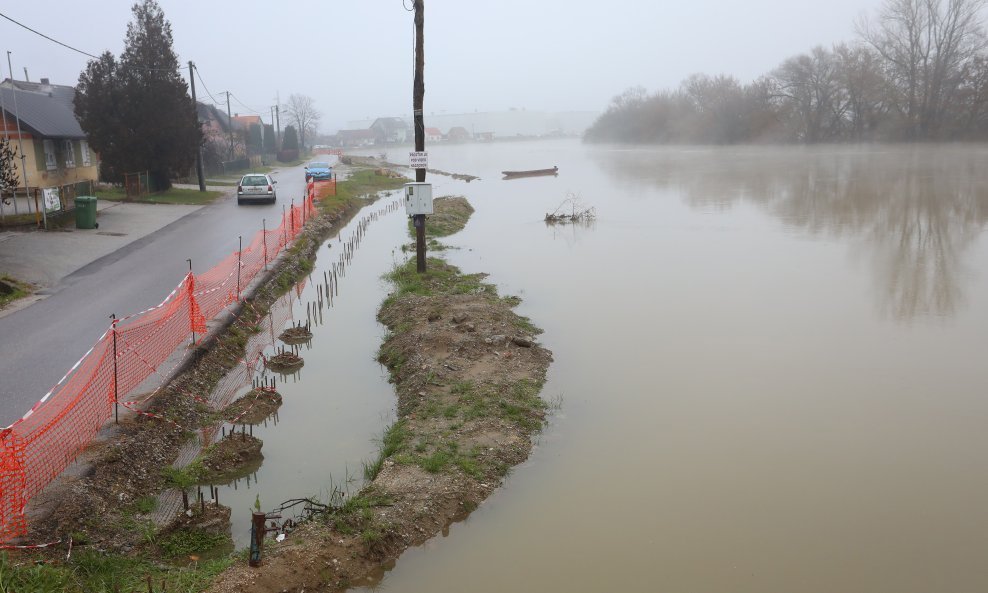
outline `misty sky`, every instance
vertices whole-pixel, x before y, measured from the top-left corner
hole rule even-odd
[[[832,0],[812,2],[797,0],[682,0],[677,2],[554,0],[426,0],[426,113],[454,113],[522,108],[534,110],[603,110],[613,96],[630,86],[643,85],[651,91],[675,87],[690,73],[731,74],[746,82],[774,68],[786,58],[816,46],[854,39],[854,22],[863,13],[874,15],[882,0]],[[175,50],[181,61],[195,60],[207,89],[226,107],[221,91],[232,91],[231,110],[243,114],[260,111],[266,122],[278,91],[284,104],[291,93],[310,95],[323,115],[320,132],[334,132],[351,120],[411,113],[413,19],[400,0],[284,0],[277,2],[242,0],[158,0],[173,28]],[[108,50],[120,56],[133,0],[27,2],[1,0],[0,12],[64,43],[95,55]],[[25,66],[32,81],[46,76],[55,83],[74,85],[89,59],[0,18],[0,50],[11,51],[15,78],[23,79]],[[211,100],[201,85],[197,86],[200,100]],[[4,79],[10,75],[5,59],[0,61]]]

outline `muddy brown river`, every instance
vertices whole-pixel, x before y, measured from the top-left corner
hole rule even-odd
[[[988,331],[988,147],[982,145],[741,148],[637,148],[586,146],[574,140],[430,147],[430,167],[482,177],[471,184],[431,174],[435,195],[466,195],[477,211],[465,230],[449,239],[448,260],[469,272],[486,271],[502,293],[524,298],[518,310],[546,330],[541,340],[555,355],[543,396],[561,403],[530,461],[515,469],[502,489],[446,535],[404,555],[377,586],[405,593],[537,591],[959,592],[988,590],[988,365],[984,364]],[[372,319],[385,289],[376,278],[391,265],[404,223],[400,211],[370,228],[342,289],[348,291],[315,339],[294,394],[286,393],[279,424],[265,440],[265,463],[258,475],[264,502],[326,487],[325,471],[357,473],[394,410],[385,374],[372,360],[382,332]],[[542,218],[570,197],[596,210],[597,220],[585,225],[546,226]],[[499,171],[559,167],[559,176],[503,181]],[[390,149],[389,160],[404,162],[407,150]],[[305,454],[288,451],[303,441]],[[263,493],[273,480],[278,492]]]

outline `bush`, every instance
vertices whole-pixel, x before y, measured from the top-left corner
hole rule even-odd
[[[278,152],[277,156],[277,160],[281,162],[292,162],[298,160],[299,156],[299,149],[286,149]]]

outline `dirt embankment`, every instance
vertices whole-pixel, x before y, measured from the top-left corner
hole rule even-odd
[[[29,508],[29,541],[73,540],[99,550],[156,557],[161,551],[147,546],[147,523],[149,516],[142,502],[170,486],[185,487],[195,476],[171,476],[167,470],[192,432],[217,422],[217,414],[195,399],[209,393],[223,376],[240,362],[248,335],[257,331],[257,319],[295,282],[311,270],[313,257],[326,238],[337,232],[367,203],[362,200],[347,199],[328,203],[321,215],[309,220],[299,238],[280,260],[267,279],[246,302],[234,321],[196,351],[189,366],[167,385],[153,400],[147,411],[159,417],[139,416],[125,420],[106,437],[96,442],[81,457],[84,470],[81,475],[61,477],[41,494],[33,499]],[[259,457],[249,452],[246,457]]]
[[[414,260],[390,275],[396,290],[383,304],[378,317],[391,330],[378,355],[388,367],[397,392],[399,420],[385,432],[380,457],[365,469],[371,481],[360,493],[336,507],[333,511],[302,526],[279,545],[269,539],[262,568],[253,569],[239,563],[220,576],[211,592],[301,591],[322,588],[337,590],[361,583],[372,583],[387,561],[395,559],[408,547],[421,544],[467,515],[502,483],[510,468],[529,457],[533,436],[544,424],[547,404],[539,395],[552,354],[534,341],[540,330],[512,310],[519,299],[499,297],[493,286],[482,282],[484,274],[466,275],[441,260],[429,259],[427,274],[416,274]],[[458,198],[447,203],[469,216]]]

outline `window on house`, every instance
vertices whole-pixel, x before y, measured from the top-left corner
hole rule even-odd
[[[55,145],[53,140],[49,140],[45,139],[43,143],[46,166],[47,170],[57,170],[57,160],[55,150]]]
[[[91,165],[91,158],[88,143],[85,139],[80,142],[81,151],[82,165],[87,167]]]
[[[67,139],[63,141],[63,147],[64,161],[66,168],[75,168],[75,157],[73,143],[71,139]]]

